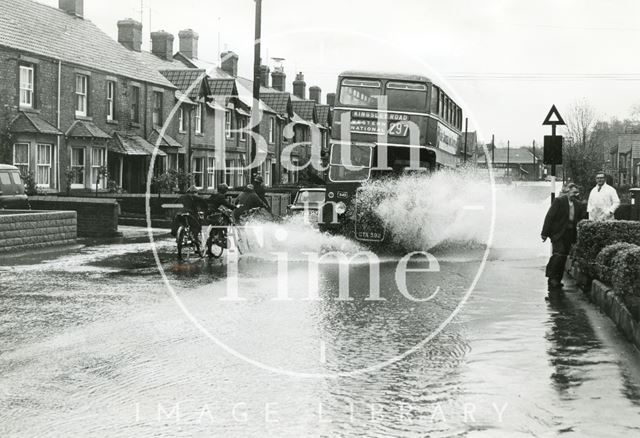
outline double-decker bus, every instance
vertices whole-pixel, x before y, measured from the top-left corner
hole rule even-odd
[[[367,215],[367,207],[358,203],[358,190],[363,183],[371,179],[400,175],[407,171],[432,172],[444,167],[456,167],[461,160],[458,153],[463,119],[462,110],[443,90],[426,77],[418,75],[349,71],[339,75],[333,119],[326,199],[318,217],[321,230],[350,235],[361,241],[380,242],[385,239],[384,225]]]

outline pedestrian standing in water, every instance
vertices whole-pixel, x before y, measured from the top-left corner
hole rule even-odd
[[[589,214],[589,219],[597,221],[605,221],[614,220],[614,214],[620,203],[618,195],[615,189],[606,183],[605,173],[601,172],[596,175],[596,185],[591,191],[589,197],[587,210]]]
[[[543,243],[550,237],[552,245],[552,254],[546,267],[546,276],[548,280],[548,292],[561,291],[563,286],[562,280],[568,255],[577,237],[576,226],[578,222],[586,217],[586,213],[583,204],[577,201],[579,190],[576,184],[570,182],[553,202],[546,215],[541,234]]]

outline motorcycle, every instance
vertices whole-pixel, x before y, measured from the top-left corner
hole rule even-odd
[[[204,219],[204,212],[198,212],[198,217],[193,217],[195,216],[188,212],[185,212],[178,214],[177,219],[179,226],[176,233],[176,239],[178,258],[180,260],[190,257],[192,250],[198,257],[203,258],[200,236],[200,233],[195,230],[201,229],[201,225]]]
[[[254,218],[271,218],[271,214],[265,215],[264,209],[260,208],[254,208],[245,212],[236,220],[232,210],[220,206],[219,211],[208,216],[208,221],[210,225],[209,236],[206,243],[207,249],[207,255],[211,258],[220,258],[226,248],[227,250],[229,243],[228,234],[230,230],[236,236],[236,240],[240,241],[240,235],[237,231],[236,227],[245,223]],[[239,252],[241,245],[238,245]]]
[[[206,243],[207,249],[207,255],[211,258],[220,258],[222,255],[225,249],[228,249],[228,228],[236,224],[231,210],[221,206],[217,212],[210,215],[209,214],[208,221],[210,225],[209,236]]]

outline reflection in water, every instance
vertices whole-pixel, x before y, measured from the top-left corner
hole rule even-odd
[[[593,377],[589,375],[591,368],[585,365],[594,365],[593,356],[589,354],[594,350],[601,349],[601,345],[596,336],[583,310],[569,304],[563,294],[555,294],[550,297],[549,305],[550,311],[549,330],[545,337],[550,343],[548,352],[551,364],[556,368],[551,377],[562,397],[570,399],[575,396],[571,390],[585,381]]]

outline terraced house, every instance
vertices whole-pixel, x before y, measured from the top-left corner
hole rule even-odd
[[[0,132],[2,136],[2,161],[15,164],[26,172],[33,172],[38,187],[44,191],[62,190],[69,184],[74,189],[105,188],[108,183],[103,171],[107,168],[114,183],[131,192],[144,190],[153,151],[152,141],[169,115],[175,98],[176,87],[160,73],[140,62],[132,51],[141,44],[141,33],[123,31],[120,39],[127,42],[129,49],[113,40],[83,16],[83,0],[59,0],[59,8],[50,7],[31,0],[2,0],[0,19]],[[157,169],[162,169],[166,160],[166,151],[157,152]],[[135,25],[124,28],[136,29]]]
[[[83,0],[59,0],[59,7],[55,8],[30,0],[2,0],[0,20],[0,162],[10,163],[33,175],[40,191],[89,190],[118,187],[131,194],[146,191],[151,161],[155,175],[171,169],[192,173],[195,185],[202,190],[214,190],[221,181],[235,188],[247,184],[248,173],[243,169],[250,162],[251,134],[248,128],[251,116],[253,81],[238,76],[238,56],[232,52],[223,53],[220,67],[198,59],[198,34],[190,28],[179,32],[179,50],[174,52],[174,36],[162,30],[151,32],[151,51],[142,51],[143,31],[141,23],[131,19],[118,20],[118,37],[116,42],[84,17]],[[320,89],[312,86],[310,99],[306,99],[304,78],[300,75],[293,85],[295,97],[286,91],[286,76],[281,66],[272,72],[264,65],[261,73],[260,108],[263,114],[260,131],[267,145],[267,156],[259,169],[267,186],[298,183],[299,172],[288,170],[281,161],[282,152],[288,150],[292,165],[303,165],[310,161],[310,143],[329,144],[330,107],[320,104]]]

